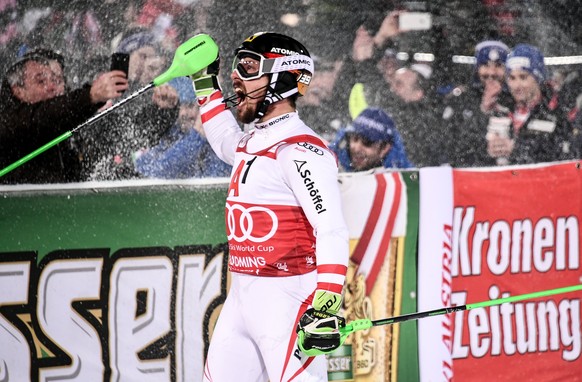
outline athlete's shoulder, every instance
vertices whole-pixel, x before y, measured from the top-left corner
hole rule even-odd
[[[328,148],[327,143],[316,135],[304,134],[289,137],[282,142],[284,142],[279,148],[278,154],[295,155],[310,157],[324,157],[335,154]]]

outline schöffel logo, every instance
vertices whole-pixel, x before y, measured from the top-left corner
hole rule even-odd
[[[314,181],[309,177],[311,173],[309,169],[302,169],[308,163],[305,161],[300,161],[294,160],[298,172],[303,179],[306,187],[308,191],[316,210],[319,215],[327,210],[323,207],[323,200],[321,196],[318,188],[316,188]]]
[[[322,156],[324,155],[323,150],[307,142],[301,142],[296,144],[307,149],[308,150],[313,152],[320,156]]]

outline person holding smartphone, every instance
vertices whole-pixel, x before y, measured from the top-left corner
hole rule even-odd
[[[35,49],[26,53],[12,64],[2,81],[0,101],[0,166],[5,167],[80,124],[89,118],[110,100],[118,98],[129,87],[125,74],[120,71],[111,71],[100,74],[92,83],[73,90],[68,88],[64,71],[64,57],[55,51],[44,49]],[[37,160],[29,161],[8,174],[0,178],[0,183],[9,184],[36,183],[60,183],[81,181],[80,141],[74,139],[70,139],[48,150]]]
[[[150,97],[138,97],[127,107],[117,109],[105,118],[97,122],[95,127],[80,132],[88,143],[85,147],[87,148],[84,172],[85,179],[94,181],[133,179],[142,177],[136,170],[134,164],[134,153],[158,144],[162,136],[173,126],[179,115],[179,97],[177,91],[167,84],[154,87]],[[152,31],[142,28],[128,30],[116,48],[112,65],[122,64],[127,67],[128,87],[126,91],[130,94],[146,85],[162,72],[167,65],[167,58],[156,41]]]

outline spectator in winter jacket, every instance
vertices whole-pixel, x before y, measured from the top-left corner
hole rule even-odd
[[[379,168],[409,168],[414,167],[409,161],[403,144],[392,118],[380,108],[365,108],[344,130],[340,130],[336,139],[330,147],[336,154],[340,163],[340,169],[347,172],[358,171],[364,171]]]
[[[518,44],[508,56],[506,64],[506,81],[514,103],[511,109],[511,125],[507,135],[489,134],[488,141],[488,151],[491,156],[498,158],[508,158],[508,164],[524,164],[553,161],[571,158],[570,148],[572,129],[565,116],[558,108],[552,89],[546,85],[546,72],[543,55],[536,47],[525,44]]]
[[[471,83],[455,88],[445,98],[445,106],[442,117],[445,124],[449,143],[448,158],[450,164],[455,167],[494,166],[497,160],[487,153],[487,136],[488,125],[499,124],[505,121],[497,118],[508,115],[507,105],[511,104],[511,97],[505,83],[505,62],[510,49],[505,44],[499,41],[487,40],[475,45],[475,63]]]
[[[145,96],[136,98],[129,104],[116,110],[89,129],[84,130],[83,138],[87,142],[85,156],[88,164],[85,168],[85,175],[88,180],[115,180],[139,178],[140,174],[135,171],[132,155],[138,150],[156,145],[164,134],[172,127],[178,116],[178,94],[170,85],[164,84],[155,88],[149,97]],[[130,94],[146,85],[162,72],[166,65],[164,57],[159,48],[152,33],[146,30],[138,29],[130,32],[119,44],[116,51],[129,54],[129,69],[128,73]]]
[[[160,140],[158,144],[149,149],[140,150],[136,155],[135,166],[138,173],[145,177],[171,179],[214,177],[226,177],[230,175],[231,167],[217,157],[205,137],[191,81],[184,76],[170,81],[170,85],[174,86],[178,92],[180,99],[180,107],[179,116],[176,122],[172,127]]]
[[[440,97],[435,93],[432,81],[432,70],[427,64],[414,64],[398,69],[395,73],[391,88],[395,96],[395,100],[383,107],[393,118],[404,143],[408,157],[418,167],[437,166],[447,162],[446,137],[443,130],[439,112],[440,108]]]
[[[101,74],[92,83],[75,90],[67,89],[64,73],[64,58],[59,54],[51,50],[37,49],[24,54],[8,69],[2,83],[0,99],[0,166],[4,168],[68,131],[76,127],[90,117],[109,100],[120,96],[128,87],[124,72],[112,71]],[[0,178],[0,183],[8,184],[37,183],[59,183],[81,181],[81,169],[80,154],[75,145],[75,136],[49,149],[39,156],[28,161]]]

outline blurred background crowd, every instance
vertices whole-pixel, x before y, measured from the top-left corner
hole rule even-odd
[[[0,99],[0,167],[5,167],[145,85],[170,66],[176,47],[201,31],[212,36],[220,47],[223,92],[231,93],[229,76],[233,50],[248,36],[262,29],[287,34],[304,43],[315,61],[315,73],[307,95],[298,101],[299,115],[335,149],[343,171],[362,171],[380,167],[403,168],[449,164],[456,167],[496,166],[579,159],[582,152],[582,112],[582,28],[577,27],[582,17],[582,4],[573,1],[511,0],[396,1],[300,0],[270,1],[159,0],[96,1],[0,0],[0,72],[3,78]],[[190,82],[181,77],[128,104],[3,177],[0,183],[45,183],[153,178],[181,178],[227,176],[231,170],[215,157],[205,140]],[[112,53],[126,53],[130,59],[127,78],[110,67]]]

